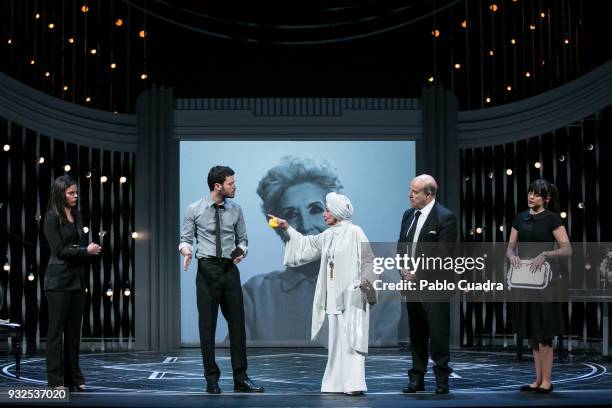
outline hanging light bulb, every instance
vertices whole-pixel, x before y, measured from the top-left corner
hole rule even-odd
[[[141,38],[145,38],[147,34],[148,33],[144,30],[140,30],[139,33],[139,37]]]
[[[462,20],[460,24],[462,28],[467,28],[467,20],[465,19],[463,20]]]
[[[44,75],[46,77],[50,77],[50,72],[48,71],[46,71]]]
[[[127,287],[124,291],[124,296],[129,297],[131,294],[131,290],[128,288]]]
[[[6,262],[3,267],[3,270],[7,272],[11,271],[10,270],[10,264],[7,262]]]
[[[31,282],[34,281],[35,277],[33,273],[31,271],[28,275],[27,279]]]
[[[432,83],[433,81],[434,83],[434,78],[435,77],[431,76],[428,78],[428,82]]]
[[[120,177],[120,180],[119,180],[121,184],[123,184],[127,182],[127,178],[124,176]]]
[[[67,163],[64,167],[64,171],[67,172],[69,172],[71,170],[71,166],[68,164]]]
[[[90,172],[86,172],[85,175],[85,177],[89,179],[90,178],[92,177],[92,173]]]
[[[6,153],[7,152],[10,150],[11,146],[9,144],[5,144],[3,147],[3,149]]]
[[[117,64],[113,62],[113,63],[110,64],[110,68],[112,69],[116,69],[117,65]]]
[[[81,11],[83,13],[88,13],[89,9],[90,8],[86,5],[88,4],[84,4],[83,6],[82,4]]]
[[[68,91],[69,87],[66,85],[63,86],[63,91]]]
[[[120,27],[122,26],[124,22],[123,19],[119,18],[118,17],[115,21],[115,26]]]
[[[100,178],[100,182],[102,183],[106,183],[108,180],[107,176],[103,176]]]
[[[48,26],[49,29],[51,30],[55,27],[54,23],[49,23]]]
[[[108,297],[112,297],[113,296],[113,292],[111,288],[108,288],[106,292],[106,296]]]
[[[502,225],[500,226],[499,227],[499,231],[502,232],[504,231],[504,226]]]
[[[131,236],[133,239],[137,239],[139,235],[138,232],[132,232]]]
[[[46,159],[42,156],[40,156],[40,158],[38,160],[38,164],[44,164],[45,160]]]
[[[149,77],[148,76],[146,73],[142,73],[140,77],[142,81],[143,80],[145,80]]]
[[[536,169],[540,169],[541,168],[541,164],[540,162],[536,162],[535,161],[534,166]]]
[[[73,37],[69,37],[67,40],[68,43],[70,44],[74,44],[75,42],[75,38]]]
[[[89,228],[86,226],[83,227],[83,232],[86,234],[90,233],[89,232]]]
[[[560,217],[563,219],[567,218],[567,213],[563,211],[563,212],[560,213]]]
[[[93,48],[91,49],[90,50],[90,54],[94,55],[97,54],[97,49]]]
[[[510,176],[514,173],[513,172],[512,169],[507,169],[506,172],[507,175]]]

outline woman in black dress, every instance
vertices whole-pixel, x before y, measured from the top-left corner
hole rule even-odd
[[[531,270],[538,270],[545,262],[559,258],[571,256],[571,248],[567,232],[558,213],[558,192],[554,185],[543,179],[539,179],[530,184],[528,192],[528,210],[518,214],[513,222],[506,255],[512,265],[519,268],[522,259],[532,259]],[[514,320],[515,329],[520,336],[530,339],[533,353],[536,377],[533,383],[521,387],[521,391],[548,393],[554,389],[551,380],[553,360],[553,351],[552,342],[554,337],[564,333],[563,314],[561,304],[557,302],[523,302],[518,305]],[[553,276],[552,281],[553,285],[558,273],[552,268]],[[556,242],[558,248],[554,250]],[[519,247],[517,252],[517,242]]]
[[[49,203],[44,225],[44,233],[49,244],[51,254],[44,278],[44,287],[48,304],[49,321],[46,342],[48,386],[54,388],[69,387],[71,391],[85,391],[85,382],[79,366],[79,354],[81,327],[85,298],[85,266],[90,256],[95,256],[100,253],[101,247],[93,242],[87,246],[83,235],[80,215],[76,208],[78,195],[76,181],[68,175],[57,178],[52,185]]]

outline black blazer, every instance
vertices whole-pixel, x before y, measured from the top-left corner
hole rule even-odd
[[[417,242],[417,246],[415,252],[415,256],[420,256],[422,252],[426,256],[439,256],[443,257],[451,255],[452,246],[430,246],[422,247],[420,252],[418,243],[452,242],[453,244],[457,239],[457,223],[454,214],[447,208],[440,204],[436,201],[421,229]],[[405,211],[402,220],[400,234],[398,241],[398,251],[401,255],[406,252],[407,236],[408,229],[414,217],[415,209],[411,208]],[[419,277],[419,271],[417,271],[417,277]]]
[[[426,220],[420,232],[417,242],[456,242],[457,236],[457,226],[454,214],[447,208],[440,204],[436,201]],[[400,235],[398,242],[406,242],[406,236],[410,225],[414,217],[415,209],[411,208],[405,211],[402,219]],[[431,230],[436,232],[430,234]]]
[[[88,262],[89,256],[87,252],[86,243],[82,233],[82,226],[78,223],[73,224],[62,221],[58,215],[50,210],[45,216],[44,229],[44,233],[49,245],[51,254],[45,274],[44,283],[44,289],[52,291],[56,290],[67,291],[84,289],[85,275],[85,266]]]

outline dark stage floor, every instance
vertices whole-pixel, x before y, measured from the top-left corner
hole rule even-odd
[[[612,364],[600,361],[595,357],[574,355],[564,362],[555,361],[554,378],[555,391],[549,395],[538,395],[519,393],[516,388],[533,380],[533,367],[528,355],[523,363],[516,363],[514,353],[482,351],[457,351],[452,354],[453,375],[450,380],[451,394],[445,397],[433,394],[434,380],[431,371],[426,378],[426,392],[410,395],[401,394],[410,360],[409,354],[395,349],[372,349],[366,360],[368,396],[358,397],[319,393],[321,379],[325,368],[326,354],[325,349],[249,349],[249,375],[257,384],[266,387],[266,393],[259,395],[234,394],[228,349],[218,349],[218,362],[222,371],[220,385],[224,394],[212,396],[205,393],[201,357],[198,349],[183,349],[165,353],[147,352],[99,353],[81,355],[81,366],[91,392],[71,396],[70,404],[76,406],[226,406],[230,407],[255,406],[267,407],[290,406],[377,406],[384,407],[409,405],[415,407],[456,406],[543,406],[612,405]],[[43,355],[25,356],[22,361],[21,379],[15,379],[14,359],[4,354],[1,358],[0,388],[17,387],[42,387],[46,385],[45,362]]]

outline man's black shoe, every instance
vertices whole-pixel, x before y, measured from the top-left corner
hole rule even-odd
[[[219,383],[209,383],[206,388],[207,393],[212,394],[220,394],[221,392],[221,390],[218,384]]]
[[[402,389],[403,394],[404,393],[415,393],[419,391],[423,391],[425,390],[424,385],[424,380],[422,379],[416,379],[416,378],[410,380],[409,384]]]
[[[449,387],[448,383],[437,383],[435,393],[439,395],[448,394],[449,392]]]
[[[246,376],[243,380],[236,382],[234,382],[234,392],[256,393],[260,393],[264,392],[264,388],[255,386],[253,382],[247,377]]]

